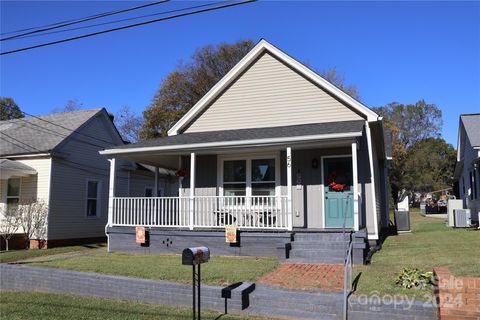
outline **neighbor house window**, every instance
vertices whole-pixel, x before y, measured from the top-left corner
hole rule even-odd
[[[100,195],[100,183],[99,181],[89,180],[87,183],[87,211],[86,213],[87,217],[96,217],[100,215]]]
[[[275,188],[277,184],[276,177],[276,158],[266,158],[239,159],[223,161],[223,196],[275,196]]]
[[[8,207],[9,206],[13,206],[18,204],[20,199],[20,182],[21,182],[20,178],[10,178],[9,180],[8,178],[7,197],[7,209]]]

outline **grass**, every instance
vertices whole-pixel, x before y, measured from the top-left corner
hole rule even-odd
[[[374,255],[370,266],[356,266],[354,275],[360,275],[356,294],[404,295],[422,300],[427,300],[431,298],[431,290],[404,289],[395,285],[395,279],[398,273],[405,267],[415,267],[425,271],[432,271],[434,267],[447,267],[457,276],[480,276],[480,257],[477,252],[480,245],[480,231],[457,229],[446,227],[444,220],[430,217],[422,217],[418,211],[411,211],[410,216],[412,232],[388,237],[385,241],[381,250]]]
[[[4,263],[20,261],[39,257],[43,257],[61,254],[83,252],[89,251],[90,253],[94,249],[101,249],[106,248],[106,243],[98,243],[96,244],[83,245],[75,246],[61,247],[44,250],[44,249],[17,250],[3,251],[0,252],[0,263]]]
[[[185,266],[181,264],[181,255],[148,255],[125,253],[108,253],[95,251],[87,255],[79,255],[65,258],[61,256],[56,260],[54,256],[46,260],[31,260],[29,265],[57,268],[80,271],[95,272],[105,274],[118,275],[158,280],[166,280],[184,283],[191,283],[191,266]],[[227,285],[241,281],[254,281],[259,277],[275,269],[280,264],[276,258],[239,257],[213,256],[207,264],[202,265],[202,283],[216,285]]]
[[[134,302],[101,298],[85,297],[34,292],[1,292],[0,297],[0,318],[12,320],[23,319],[43,319],[62,320],[67,319],[71,320],[90,319],[113,320],[133,319],[137,320],[153,320],[157,319],[168,320],[176,320],[191,319],[191,309],[184,307],[177,307],[158,305],[152,305]],[[232,315],[223,315],[217,312],[202,310],[202,319],[220,319],[224,320],[259,319],[268,319],[259,317],[244,317]]]

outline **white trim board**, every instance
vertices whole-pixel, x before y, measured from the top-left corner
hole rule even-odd
[[[352,138],[361,136],[363,132],[351,132],[349,133],[342,133],[326,134],[302,136],[256,139],[247,140],[225,141],[203,143],[185,144],[162,146],[141,147],[135,148],[109,149],[98,152],[103,155],[112,155],[133,153],[142,152],[170,151],[209,148],[214,148],[216,147],[223,148],[253,146],[261,146],[277,144],[298,142],[300,143],[312,141],[332,139]]]
[[[367,121],[376,121],[380,117],[376,113],[360,102],[353,98],[301,63],[291,57],[267,41],[262,39],[245,57],[241,59],[239,63],[233,68],[206,94],[167,132],[169,136],[178,134],[191,122],[226,88],[253,63],[259,56],[265,52],[269,52],[281,61],[332,95],[345,103],[357,111],[365,116]]]

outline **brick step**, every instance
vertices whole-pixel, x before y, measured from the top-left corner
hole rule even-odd
[[[296,248],[298,249],[291,250],[290,253],[290,257],[294,257],[295,256],[300,257],[321,256],[343,257],[345,256],[345,251],[342,249],[320,248]]]
[[[331,234],[327,233],[321,233],[319,234],[295,234],[293,237],[294,241],[298,242],[307,241],[350,241],[351,237],[349,233],[344,235],[335,233]]]
[[[349,243],[345,241],[346,242],[340,241],[324,241],[320,242],[312,241],[306,241],[302,242],[293,242],[291,243],[292,249],[321,249],[321,250],[325,249],[329,249],[331,248],[337,250],[343,250],[344,248],[348,249]]]
[[[285,260],[290,263],[306,263],[323,264],[321,263],[330,264],[343,264],[344,262],[344,258],[342,257],[335,257],[326,256],[322,257],[290,257],[289,259]]]

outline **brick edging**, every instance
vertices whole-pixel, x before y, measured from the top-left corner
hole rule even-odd
[[[448,268],[441,267],[437,268],[434,268],[435,286],[435,293],[437,300],[438,311],[439,319],[443,320],[456,319],[480,319],[480,278],[468,277],[455,277]]]

